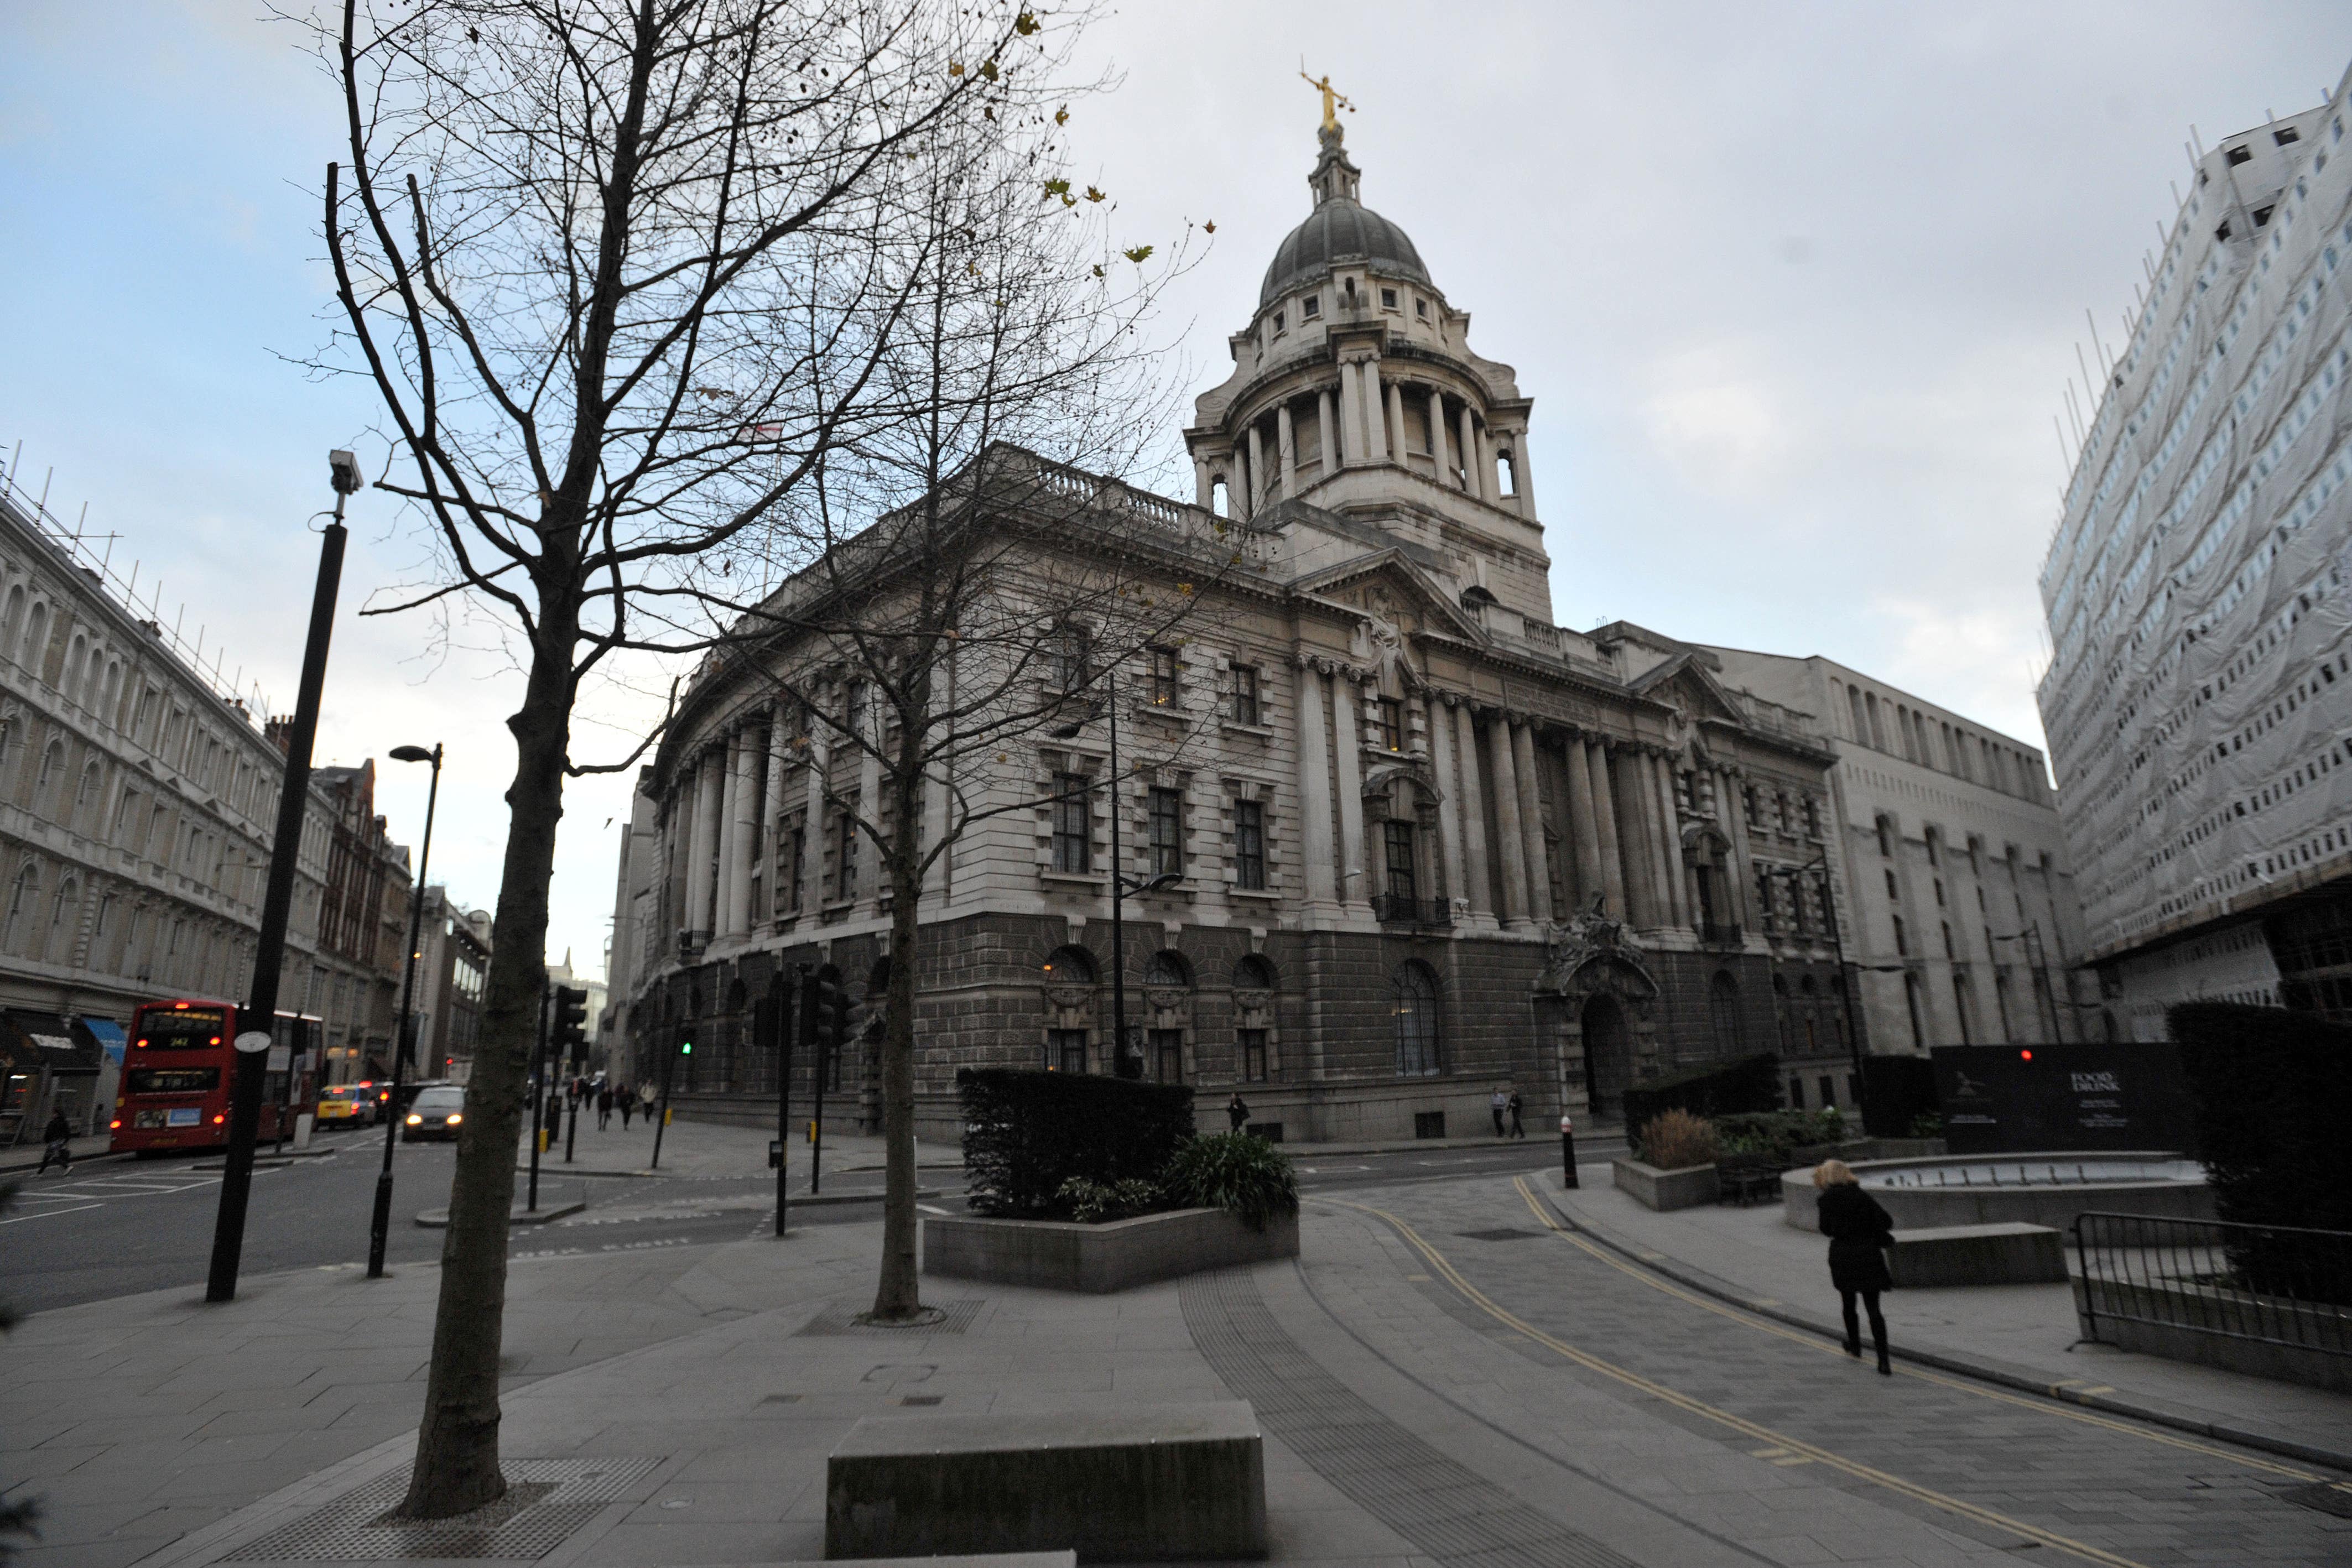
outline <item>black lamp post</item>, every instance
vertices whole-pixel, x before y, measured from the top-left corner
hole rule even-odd
[[[1113,927],[1113,1071],[1123,1077],[1128,1050],[1124,977],[1123,902],[1126,893],[1148,893],[1181,881],[1181,874],[1168,872],[1147,879],[1129,879],[1122,866],[1120,821],[1122,811],[1116,672],[1106,674],[1106,689],[1101,709],[1108,715],[1108,768],[1110,787],[1110,844]],[[1056,727],[1049,733],[1055,738],[1073,739],[1097,713],[1089,713],[1087,717]]]
[[[393,1166],[401,1119],[401,1087],[408,1051],[425,894],[443,749],[438,742],[430,751],[408,744],[391,748],[388,756],[402,762],[430,762],[431,771],[424,837],[414,889],[402,1006],[394,1045],[389,1115],[386,1120],[383,1165],[376,1185],[372,1219],[367,1274],[371,1279],[383,1277],[394,1186]]]

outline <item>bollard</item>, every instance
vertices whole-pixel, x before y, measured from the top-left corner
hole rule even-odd
[[[1559,1128],[1561,1137],[1565,1189],[1578,1189],[1580,1185],[1573,1138],[1572,1118],[1564,1113],[1560,1118]]]

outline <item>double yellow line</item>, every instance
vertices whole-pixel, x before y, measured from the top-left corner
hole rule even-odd
[[[1426,1260],[1431,1269],[1476,1308],[1515,1333],[1583,1368],[1764,1445],[1769,1452],[1750,1451],[1779,1465],[1814,1462],[1952,1514],[2047,1545],[2108,1568],[2146,1568],[2133,1560],[1945,1494],[1723,1409],[1585,1352],[1533,1325],[1494,1301],[1461,1274],[1446,1257],[1397,1215],[1371,1206],[1334,1199],[1323,1199],[1381,1219]],[[1549,1228],[1626,1273],[1686,1301],[1757,1327],[1840,1354],[1809,1337],[1759,1322],[1654,1281],[1567,1233],[1539,1204],[1522,1178],[1514,1184]]]

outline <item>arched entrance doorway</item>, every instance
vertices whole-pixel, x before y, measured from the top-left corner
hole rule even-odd
[[[1585,1002],[1580,1019],[1588,1102],[1591,1113],[1596,1117],[1615,1113],[1621,1097],[1632,1076],[1632,1033],[1622,1007],[1614,996],[1604,990],[1594,994]]]

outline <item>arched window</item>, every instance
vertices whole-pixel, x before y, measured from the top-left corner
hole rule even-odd
[[[1274,989],[1276,984],[1276,975],[1270,964],[1262,956],[1251,955],[1242,958],[1235,966],[1233,983],[1236,988]]]
[[[4,925],[0,926],[0,949],[11,953],[23,951],[19,944],[30,940],[32,921],[36,919],[39,891],[39,873],[37,865],[28,863],[21,869],[13,889]]]
[[[68,876],[60,885],[53,904],[48,933],[44,942],[43,956],[46,961],[62,963],[70,962],[73,935],[79,911],[79,883]]]
[[[61,742],[53,739],[43,753],[35,785],[33,805],[37,813],[47,810],[58,777],[65,765],[65,750]]]
[[[1709,988],[1710,1023],[1718,1051],[1727,1055],[1738,1053],[1742,1049],[1743,1034],[1740,1019],[1740,1005],[1737,983],[1728,971],[1718,969],[1712,979]]]
[[[47,610],[46,605],[37,601],[32,607],[28,619],[26,637],[19,661],[37,677],[42,674],[47,636]]]
[[[1065,985],[1093,985],[1097,979],[1097,968],[1091,955],[1082,947],[1068,946],[1055,949],[1042,967],[1046,983]]]
[[[0,778],[5,778],[5,769],[16,760],[17,743],[20,737],[19,725],[13,719],[0,722]]]
[[[1181,955],[1169,949],[1154,953],[1147,964],[1144,980],[1147,987],[1189,988],[1192,984],[1190,967]]]
[[[0,649],[11,645],[23,622],[26,596],[24,587],[19,584],[11,587],[6,597],[5,613],[0,613]]]
[[[72,639],[61,674],[60,690],[68,701],[79,702],[84,700],[83,682],[89,650],[85,638],[78,632]]]
[[[1776,973],[1772,978],[1777,1026],[1780,1047],[1784,1056],[1792,1051],[1795,1040],[1789,985],[1784,976]]]
[[[1401,1076],[1435,1076],[1443,1071],[1437,989],[1434,978],[1426,966],[1413,960],[1399,966],[1392,975],[1392,1006],[1395,1020],[1398,1071]]]
[[[1956,974],[1951,977],[1955,1009],[1960,1032],[1960,1044],[1965,1045],[1972,1042],[1974,1036],[1967,983],[1963,976]]]
[[[101,772],[99,763],[93,761],[86,766],[75,799],[70,825],[80,831],[95,832],[99,825],[97,818],[101,787]]]
[[[1862,695],[1858,689],[1848,687],[1847,692],[1853,737],[1858,743],[1868,745],[1870,739]]]
[[[1927,1040],[1922,1015],[1920,980],[1916,975],[1906,975],[1905,978],[1906,1001],[1914,1051],[1921,1053],[1927,1050]]]

